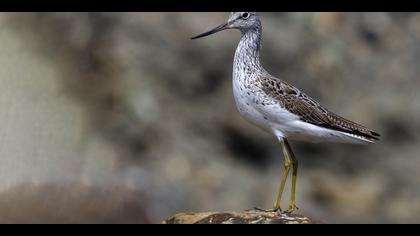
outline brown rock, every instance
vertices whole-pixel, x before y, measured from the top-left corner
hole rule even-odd
[[[316,224],[321,222],[314,220],[302,215],[284,213],[276,212],[268,212],[257,210],[246,210],[242,212],[182,212],[175,215],[167,219],[162,222],[164,224]]]

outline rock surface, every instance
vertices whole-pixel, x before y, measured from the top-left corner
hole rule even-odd
[[[268,212],[257,210],[246,210],[242,212],[196,212],[182,212],[175,215],[167,219],[162,222],[164,224],[318,224],[322,222],[314,220],[302,215],[274,212]]]

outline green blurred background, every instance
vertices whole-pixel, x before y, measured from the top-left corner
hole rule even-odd
[[[156,223],[180,211],[213,211],[242,210],[254,207],[268,208],[272,206],[282,172],[282,153],[276,139],[245,121],[236,110],[232,96],[231,79],[233,55],[240,36],[240,32],[228,31],[197,41],[189,41],[190,37],[203,32],[225,21],[229,13],[0,13],[0,223]],[[370,127],[382,134],[382,141],[372,146],[291,143],[300,162],[300,174],[298,178],[297,201],[300,213],[328,223],[420,223],[420,145],[419,138],[420,92],[420,14],[410,13],[261,13],[264,29],[262,59],[267,69],[274,75],[297,86],[332,111]],[[289,185],[282,205],[287,208]]]

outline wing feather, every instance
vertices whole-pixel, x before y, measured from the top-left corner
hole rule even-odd
[[[263,78],[261,82],[265,94],[269,96],[290,112],[300,117],[302,121],[326,128],[335,130],[362,137],[372,141],[379,140],[379,134],[369,129],[364,126],[344,118],[327,110],[314,100],[294,87],[282,81],[275,78]]]

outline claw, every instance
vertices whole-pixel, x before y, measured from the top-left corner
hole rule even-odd
[[[298,210],[300,209],[295,205],[291,205],[288,210],[283,213],[287,213],[290,214]]]
[[[270,213],[278,212],[282,212],[283,211],[279,208],[275,209],[277,208],[269,209],[263,209],[255,207],[254,206],[254,210],[265,212]]]

